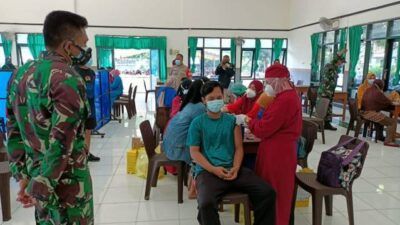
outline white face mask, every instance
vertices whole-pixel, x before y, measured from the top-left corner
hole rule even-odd
[[[254,98],[256,96],[256,92],[253,90],[249,88],[249,89],[246,90],[246,94],[247,98]]]
[[[188,89],[183,89],[183,93],[185,96],[188,92]]]
[[[368,79],[368,83],[371,85],[374,83],[375,79]]]
[[[272,87],[271,85],[267,84],[265,86],[264,92],[269,96],[275,97],[276,96],[276,92],[275,91]]]

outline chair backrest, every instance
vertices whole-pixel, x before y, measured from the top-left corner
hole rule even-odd
[[[170,118],[170,108],[168,107],[157,107],[156,110],[156,120],[155,122],[158,128],[159,127],[161,131],[162,133],[166,127],[168,122]]]
[[[3,142],[4,140],[2,136],[0,134],[0,162],[8,161],[8,155],[6,149],[6,147],[5,147]]]
[[[310,100],[311,105],[315,106],[316,104],[318,94],[317,93],[317,88],[313,86],[312,88],[311,85],[308,89],[307,94],[307,99]]]
[[[361,175],[362,169],[363,169],[365,160],[368,152],[369,146],[370,145],[366,142],[364,142],[364,144],[362,148],[360,149],[361,157],[361,165],[362,165],[358,170],[357,168],[356,174],[353,179],[352,182]],[[356,140],[351,143],[346,146],[346,147],[350,149],[354,149],[356,146],[362,142],[362,140],[361,140],[357,138]],[[345,135],[342,135],[340,138],[338,143],[342,143],[353,138],[353,137]],[[352,184],[353,183],[349,184],[352,185]]]
[[[315,139],[317,139],[318,125],[311,121],[305,120],[303,120],[302,125],[302,138],[303,136],[306,140],[306,143],[305,148],[307,155],[312,151]]]
[[[133,91],[132,87],[132,83],[130,83],[128,93],[128,98],[131,99],[132,95],[132,91]]]
[[[150,122],[147,119],[140,124],[140,129],[144,145],[146,152],[147,155],[149,160],[156,154],[155,150],[157,146],[155,137],[154,137]]]
[[[145,80],[143,80],[144,86],[146,93],[148,91],[147,88],[147,86]]]
[[[316,106],[316,115],[314,115],[318,118],[323,119],[326,117],[328,110],[330,100],[327,98],[321,98],[317,101]]]
[[[132,98],[133,102],[134,101],[136,96],[137,90],[137,85],[136,85],[133,91]]]
[[[358,112],[357,99],[349,99],[348,102],[350,117],[352,120],[356,120],[358,116]]]

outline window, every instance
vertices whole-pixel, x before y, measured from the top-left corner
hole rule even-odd
[[[258,67],[256,71],[252,72],[254,64],[253,62],[255,56],[256,50],[255,48],[256,44],[256,39],[244,39],[244,44],[242,45],[241,62],[241,76],[242,80],[261,79],[265,79],[265,70],[272,64],[273,60],[273,39],[260,39],[261,46],[259,56],[257,60]],[[286,64],[287,44],[287,40],[285,39],[282,46],[282,52],[280,57],[280,61],[282,64]]]
[[[371,47],[370,48],[369,63],[368,72],[372,72],[376,75],[377,79],[382,79],[383,77],[384,63],[385,52],[385,48],[386,40],[382,39],[384,40],[375,40],[370,42]]]
[[[389,89],[393,90],[396,86],[400,85],[400,82],[396,84],[393,84],[394,75],[395,75],[398,65],[397,66],[398,61],[399,53],[400,46],[399,41],[395,41],[394,43],[393,41],[391,52],[390,70],[390,72]]]
[[[196,56],[194,61],[189,57],[188,62],[189,60],[189,67],[193,67],[190,65],[195,65],[194,73],[191,75],[196,76],[205,76],[211,78],[215,77],[215,69],[220,63],[224,55],[231,57],[231,38],[198,38],[197,43]],[[188,54],[190,56],[190,49]],[[234,64],[236,62],[230,62]]]
[[[5,58],[4,51],[2,41],[1,35],[0,37],[0,67],[5,64]]]
[[[32,54],[29,49],[28,44],[28,34],[26,33],[23,34],[21,33],[17,34],[16,35],[16,43],[17,51],[18,65],[20,66],[27,62],[29,60],[33,60],[33,58]]]
[[[393,21],[393,22],[390,33],[391,36],[400,36],[400,20],[397,20]]]
[[[356,74],[354,82],[355,85],[357,86],[361,84],[363,80],[364,74],[364,63],[366,48],[366,44],[364,40],[361,44],[360,49],[360,54],[359,59],[356,66]]]
[[[340,40],[341,32],[345,32],[342,30],[337,30],[333,31],[329,31],[324,33],[322,33],[318,50],[317,62],[319,66],[319,70],[317,76],[312,76],[312,81],[316,82],[320,81],[325,65],[331,62],[334,58],[338,51],[340,51]],[[339,68],[336,90],[341,91],[343,90],[344,78],[344,66],[341,68]]]

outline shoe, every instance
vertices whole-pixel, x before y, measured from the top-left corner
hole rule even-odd
[[[324,127],[325,130],[329,130],[336,131],[337,129],[337,128],[332,126],[330,123],[326,123]]]
[[[97,162],[100,161],[100,157],[94,156],[93,154],[89,153],[88,160],[89,161],[93,162]]]
[[[392,142],[384,142],[384,146],[393,147],[400,147],[400,145],[396,143]]]

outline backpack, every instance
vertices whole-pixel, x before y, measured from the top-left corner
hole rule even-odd
[[[349,140],[338,144],[326,151],[322,152],[320,160],[318,167],[317,176],[317,181],[324,185],[332,187],[338,188],[342,187],[348,189],[350,184],[353,180],[357,173],[358,169],[362,167],[361,159],[362,157],[361,153],[359,152],[366,142],[363,141],[359,144],[353,149],[347,149],[345,146],[358,138],[353,138]]]

